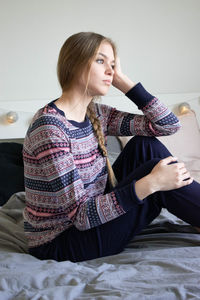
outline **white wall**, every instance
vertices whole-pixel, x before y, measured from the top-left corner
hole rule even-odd
[[[67,37],[72,34],[79,31],[95,31],[110,37],[117,43],[122,63],[123,70],[135,81],[141,81],[148,90],[154,94],[173,93],[200,93],[200,87],[200,0],[125,0],[121,1],[111,0],[21,0],[0,0],[0,101],[15,100],[35,100],[53,99],[60,95],[60,91],[56,76],[56,67],[57,59],[60,48]],[[110,95],[119,94],[112,88]]]

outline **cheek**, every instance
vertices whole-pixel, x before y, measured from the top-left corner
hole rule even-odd
[[[99,84],[99,78],[98,73],[94,72],[92,72],[90,73],[89,84],[91,86],[95,86],[98,82]]]
[[[94,70],[91,70],[90,75],[90,79],[93,80],[94,80],[98,77],[99,73],[96,69],[92,69]]]

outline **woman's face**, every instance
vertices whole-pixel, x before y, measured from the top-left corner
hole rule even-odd
[[[89,74],[89,79],[87,92],[89,96],[93,97],[96,96],[101,96],[106,95],[112,83],[114,72],[114,60],[115,60],[112,46],[107,42],[102,42],[97,52],[97,54],[91,65],[91,66]]]

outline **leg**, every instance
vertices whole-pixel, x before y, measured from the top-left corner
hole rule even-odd
[[[177,189],[165,192],[159,192],[159,195],[162,202],[163,207],[167,208],[169,212],[170,212],[175,215],[179,218],[195,227],[200,227],[200,184],[195,181],[193,181],[190,185]]]
[[[133,171],[138,167],[151,160],[156,158],[158,161],[171,155],[172,155],[168,150],[159,140],[154,137],[149,137],[135,136],[127,143],[125,147],[116,160],[113,165],[113,169],[118,181],[119,182],[124,179]]]
[[[166,157],[172,155],[167,149],[160,141],[155,138],[147,137],[136,137],[131,139],[115,162],[113,168],[117,178],[120,183],[126,181],[128,176],[130,180],[135,179],[140,179],[139,175],[137,175],[137,169],[138,165],[143,164],[145,170],[143,174],[148,174],[151,170],[150,171],[151,162],[157,158],[158,160]],[[194,181],[188,186],[165,192],[158,192],[152,195],[151,194],[152,201],[157,201],[161,207],[167,208],[170,212],[186,222],[196,227],[200,227],[200,184]],[[134,168],[136,168],[133,177],[132,172]]]

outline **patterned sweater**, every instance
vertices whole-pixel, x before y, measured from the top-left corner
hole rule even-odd
[[[134,202],[143,203],[137,197],[135,190],[135,182],[117,186],[112,192],[104,194],[107,178],[107,170],[105,157],[101,154],[90,120],[86,117],[85,121],[80,123],[66,119],[64,112],[58,109],[53,101],[36,113],[25,137],[23,152],[25,175],[26,206],[24,210],[24,227],[30,247],[34,247],[50,241],[62,232],[72,226],[80,230],[85,230],[102,224],[120,216],[132,208]],[[125,95],[130,99],[142,110],[143,114],[139,115],[123,112],[103,104],[95,104],[96,113],[101,123],[105,137],[109,135],[135,135],[154,136],[169,135],[175,133],[180,127],[178,119],[167,107],[143,88],[142,84],[138,83]]]

